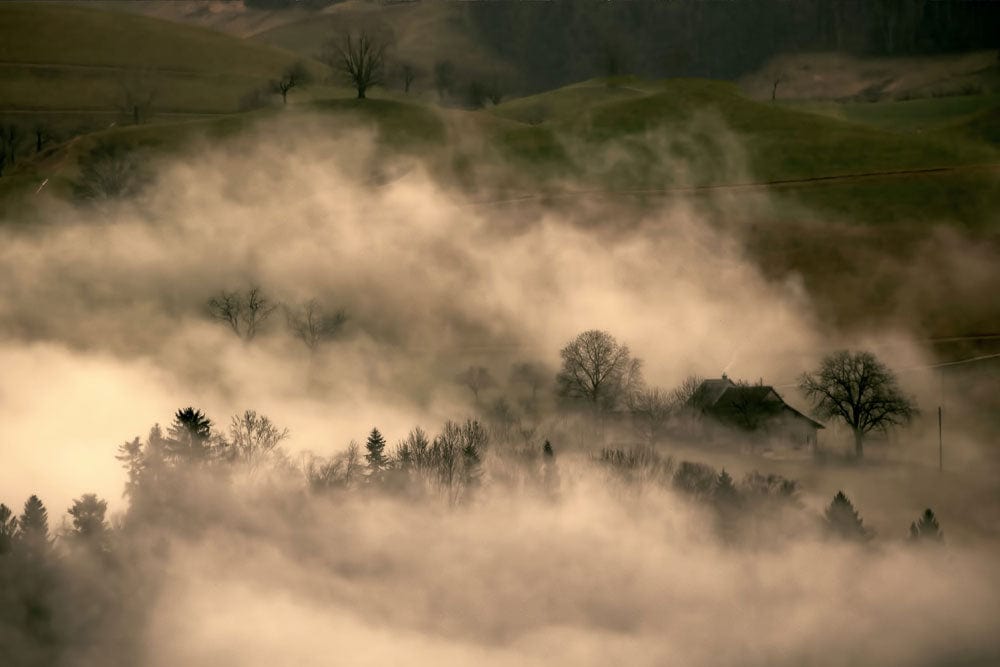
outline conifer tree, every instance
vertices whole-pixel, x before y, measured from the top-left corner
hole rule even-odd
[[[828,531],[839,538],[858,541],[867,541],[872,537],[871,532],[863,526],[863,522],[859,514],[855,509],[852,503],[842,491],[838,491],[831,503],[825,511],[825,520]]]
[[[377,428],[373,428],[366,442],[366,447],[367,453],[365,456],[371,474],[376,474],[386,467],[388,462],[384,452],[386,441]]]
[[[916,541],[924,541],[928,540],[940,542],[943,541],[943,535],[936,517],[931,509],[927,508],[919,519],[910,524],[910,539]]]
[[[174,419],[169,430],[169,439],[167,443],[167,453],[175,460],[179,462],[193,462],[202,461],[208,458],[211,452],[210,444],[212,423],[204,413],[191,407],[176,411]]]
[[[25,503],[23,512],[18,520],[19,536],[22,541],[32,546],[48,546],[49,540],[49,533],[47,509],[37,495],[32,495]]]
[[[107,508],[107,502],[98,498],[96,494],[83,494],[79,499],[76,499],[68,511],[72,519],[75,537],[93,543],[102,543],[109,526],[105,519]]]
[[[4,504],[0,504],[0,555],[7,553],[11,550],[17,531],[17,520],[11,509]]]
[[[712,494],[713,498],[717,505],[734,506],[739,503],[739,493],[732,478],[726,470],[724,468],[716,479]]]

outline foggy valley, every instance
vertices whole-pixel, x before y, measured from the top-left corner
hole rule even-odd
[[[1000,120],[997,6],[989,2],[765,3],[483,3],[248,0],[244,2],[122,1],[0,4],[0,665],[819,665],[987,665],[1000,663],[1000,376]]]

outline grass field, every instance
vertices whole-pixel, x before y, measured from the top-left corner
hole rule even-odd
[[[242,40],[211,31],[125,13],[101,11],[52,3],[15,3],[0,3],[0,115],[7,117],[28,113],[55,114],[64,127],[83,124],[96,112],[113,113],[123,105],[127,90],[150,99],[151,114],[188,114],[229,113],[237,111],[243,98],[251,91],[262,88],[301,56],[259,43]],[[327,75],[324,67],[312,61],[307,65],[318,79]]]
[[[42,182],[48,197],[71,198],[80,159],[101,142],[121,143],[141,150],[148,157],[181,155],[191,147],[257,130],[275,137],[306,125],[336,134],[359,126],[375,129],[382,154],[419,154],[444,184],[462,189],[477,202],[527,198],[557,204],[583,190],[590,197],[611,196],[643,206],[675,197],[689,198],[722,224],[740,224],[752,254],[777,277],[791,271],[803,275],[836,319],[857,319],[866,311],[827,278],[856,272],[861,263],[911,255],[936,227],[948,227],[986,244],[997,244],[1000,218],[1000,98],[997,94],[871,103],[755,101],[727,82],[690,79],[648,81],[629,76],[589,81],[475,111],[440,107],[425,96],[375,89],[367,101],[354,100],[350,90],[325,84],[291,93],[289,107],[234,113],[241,94],[269,79],[299,56],[281,49],[204,30],[138,16],[51,4],[0,4],[0,123],[17,122],[26,132],[39,123],[61,128],[64,134],[36,155],[28,146],[0,180],[0,215],[28,220]],[[145,76],[156,91],[154,122],[131,127],[114,104],[126,76]],[[959,299],[950,309],[939,303],[923,314],[928,329],[942,332],[964,307]],[[871,288],[871,298],[892,303],[891,273],[880,284],[851,283],[851,290]],[[966,312],[961,327],[981,328],[996,315],[981,308]]]

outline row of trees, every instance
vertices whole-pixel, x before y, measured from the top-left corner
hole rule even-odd
[[[686,461],[676,464],[672,458],[659,455],[654,449],[648,447],[636,449],[603,449],[592,458],[632,488],[639,488],[648,483],[671,489],[711,509],[716,519],[716,532],[728,542],[739,542],[767,531],[768,526],[778,529],[785,517],[784,512],[800,512],[803,506],[800,500],[800,487],[797,482],[776,474],[763,474],[755,470],[748,473],[738,484],[724,468],[720,471],[705,463]],[[869,542],[876,534],[865,525],[860,515],[843,491],[839,491],[824,511],[820,524],[822,531],[831,538],[859,542]],[[942,542],[943,534],[934,512],[929,508],[908,527],[910,540],[916,542]]]
[[[271,300],[260,287],[253,286],[244,291],[223,291],[209,299],[207,306],[212,317],[224,323],[238,336],[245,341],[252,341],[269,318],[280,308],[284,313],[288,329],[311,350],[316,350],[323,342],[334,339],[348,320],[345,309],[328,310],[316,299],[310,299],[298,305],[282,304]]]
[[[699,379],[691,377],[672,391],[646,386],[643,380],[641,361],[633,356],[629,348],[606,331],[590,330],[580,334],[560,350],[561,366],[555,378],[557,395],[562,399],[584,405],[596,413],[626,409],[636,415],[652,442],[670,416],[682,409],[698,389]],[[815,371],[804,373],[799,378],[799,388],[812,405],[817,418],[843,421],[853,433],[857,458],[863,457],[863,441],[868,434],[908,423],[918,412],[915,401],[901,390],[894,373],[870,352],[841,350],[825,356]],[[486,369],[471,369],[461,377],[472,388],[474,377],[480,387],[486,386]]]

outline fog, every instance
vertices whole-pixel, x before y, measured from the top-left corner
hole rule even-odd
[[[576,429],[547,399],[532,446],[551,437],[560,474],[555,490],[499,483],[506,459],[501,442],[489,445],[480,491],[456,506],[431,493],[414,498],[366,489],[313,495],[292,471],[189,480],[173,499],[198,528],[188,532],[158,521],[121,551],[125,580],[149,584],[123,597],[92,639],[58,657],[66,664],[226,665],[321,664],[531,665],[906,664],[987,664],[1000,658],[994,620],[1000,616],[995,465],[974,404],[949,434],[949,477],[936,477],[934,409],[942,392],[930,352],[908,328],[839,330],[822,321],[799,277],[769,280],[746,251],[737,223],[745,213],[735,199],[669,199],[652,205],[565,196],[558,205],[476,206],[427,162],[394,169],[372,136],[360,131],[280,137],[263,130],[251,140],[235,140],[155,164],[156,182],[133,202],[84,205],[52,204],[45,224],[0,229],[0,501],[16,509],[33,492],[45,501],[55,528],[75,497],[94,491],[122,518],[129,506],[115,449],[191,404],[224,431],[231,415],[252,407],[291,432],[284,445],[293,461],[302,450],[333,456],[377,426],[392,446],[418,424],[433,436],[447,419],[478,418],[482,410],[454,377],[469,365],[485,365],[499,381],[482,402],[517,394],[506,380],[512,363],[533,360],[556,374],[560,348],[584,329],[609,330],[641,359],[647,384],[671,388],[690,375],[764,380],[804,412],[809,407],[793,386],[825,353],[843,347],[874,349],[891,368],[912,369],[902,380],[926,414],[887,445],[889,453],[875,469],[746,458],[666,441],[661,454],[728,467],[737,479],[754,469],[801,479],[800,501],[738,543],[721,538],[712,508],[662,484],[618,482],[590,458],[605,445],[599,430]],[[212,296],[253,286],[291,308],[311,299],[349,316],[340,334],[311,351],[292,335],[279,308],[252,341],[243,341],[208,311]],[[832,540],[822,531],[822,509],[844,487],[879,538],[864,546]],[[908,523],[933,501],[948,540],[943,547],[917,548],[905,541]],[[848,435],[833,428],[823,435],[832,449]],[[62,614],[73,617],[82,601],[70,595]],[[399,177],[381,185],[370,177],[376,169]]]

